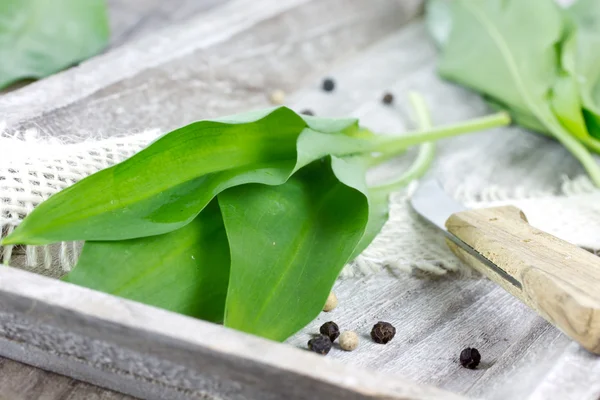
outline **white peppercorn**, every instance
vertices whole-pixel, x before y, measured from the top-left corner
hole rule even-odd
[[[323,311],[327,312],[331,311],[337,307],[338,303],[337,297],[336,296],[334,292],[330,292],[330,293],[325,304],[323,308]]]
[[[359,341],[358,335],[352,331],[344,331],[339,337],[338,341],[341,349],[348,351],[353,351],[358,347]]]
[[[285,99],[285,92],[279,89],[273,91],[270,95],[270,100],[272,104],[279,105],[284,103]]]

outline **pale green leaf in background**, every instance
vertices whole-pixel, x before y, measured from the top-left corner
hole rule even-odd
[[[20,80],[28,78],[41,78],[52,74],[99,53],[107,45],[109,37],[109,25],[105,0],[1,0],[0,5],[0,89]]]
[[[558,77],[552,89],[550,96],[550,101],[552,110],[561,123],[569,132],[580,140],[585,141],[589,136],[581,104],[577,82],[573,76],[569,75],[563,75]]]
[[[585,146],[592,147],[593,141],[589,140],[584,144],[577,139],[581,132],[572,133],[565,128],[555,114],[549,101],[552,90],[560,74],[558,49],[567,29],[564,15],[555,3],[549,0],[455,0],[452,5],[452,31],[443,49],[439,69],[440,75],[477,91],[512,110],[518,111],[517,116],[526,117],[529,113],[534,119],[521,118],[529,122],[537,120],[548,132],[565,146],[582,164],[595,184],[600,186],[600,167]],[[561,119],[573,125],[572,107],[559,112]],[[564,87],[559,87],[557,91],[568,92]]]
[[[589,132],[593,136],[600,139],[600,1],[594,0],[577,0],[567,11],[575,26],[572,36],[563,47],[563,67],[573,75],[579,85],[583,107],[583,111]]]

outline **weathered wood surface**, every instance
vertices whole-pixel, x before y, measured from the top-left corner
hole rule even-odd
[[[302,348],[323,322],[334,320],[342,330],[356,330],[362,341],[356,351],[348,353],[335,348],[328,356],[349,365],[366,366],[383,373],[394,373],[418,383],[430,384],[473,398],[495,399],[597,400],[600,395],[600,363],[598,357],[587,352],[501,288],[489,280],[417,277],[385,271],[375,276],[337,282],[335,289],[339,302],[338,308],[328,313],[323,313],[288,343]],[[396,338],[385,346],[373,343],[369,337],[370,328],[379,320],[391,322],[397,329]],[[475,370],[464,369],[458,363],[459,352],[466,347],[477,347],[482,355],[482,366]]]
[[[333,352],[328,356],[353,364],[401,374],[417,382],[429,384],[471,397],[491,399],[582,399],[597,400],[600,395],[598,379],[600,360],[581,348],[516,299],[493,283],[485,280],[411,277],[395,272],[383,272],[379,276],[338,282],[336,292],[340,301],[339,310],[322,315],[288,342],[302,347],[323,322],[334,319],[344,329],[354,329],[362,335],[363,341],[358,350],[351,353]],[[427,38],[422,23],[416,22],[330,73],[348,86],[340,96],[344,101],[326,96],[314,89],[303,90],[290,99],[302,107],[310,106],[320,115],[357,115],[365,125],[382,131],[397,132],[410,126],[410,107],[402,97],[394,107],[384,107],[379,102],[382,90],[390,90],[398,97],[410,90],[418,90],[425,96],[436,124],[460,121],[490,112],[478,96],[466,90],[441,81],[435,75],[435,50]],[[580,166],[558,143],[514,127],[507,127],[442,141],[439,146],[439,155],[429,175],[438,178],[451,193],[464,188],[484,198],[486,188],[495,185],[515,194],[525,188],[530,192],[558,192],[563,175],[574,177],[584,174]],[[379,320],[391,321],[397,329],[397,341],[385,347],[372,343],[367,337],[370,327]],[[484,367],[472,372],[457,365],[459,351],[466,346],[476,346],[484,356]],[[407,162],[405,158],[396,164],[400,169]],[[383,173],[393,174],[393,168]]]
[[[0,98],[0,112],[13,127],[37,127],[47,135],[75,134],[117,134],[151,128],[169,129],[195,119],[266,105],[271,88],[282,88],[289,92],[288,104],[297,109],[310,108],[320,115],[356,115],[367,126],[383,131],[400,132],[410,125],[409,107],[401,96],[409,89],[423,92],[437,124],[465,119],[489,112],[479,97],[463,89],[441,82],[435,75],[435,52],[419,22],[393,33],[392,21],[383,18],[380,29],[370,33],[356,23],[364,19],[351,14],[340,27],[325,9],[336,4],[342,10],[362,2],[321,2],[319,7],[306,8],[310,2],[291,1],[279,7],[286,10],[277,15],[248,15],[255,23],[232,32],[229,22],[236,12],[215,10],[208,29],[197,28],[199,42],[191,45],[184,34],[192,25],[175,28],[164,38],[174,37],[196,48],[176,49],[166,57],[162,52],[173,45],[140,39],[136,49],[117,49],[66,74],[62,74]],[[345,329],[357,329],[363,340],[357,352],[332,351],[327,358],[338,359],[348,366],[363,366],[379,372],[399,374],[418,383],[429,384],[477,398],[502,399],[597,399],[600,394],[600,362],[490,281],[440,278],[436,280],[385,272],[374,277],[341,281],[335,286],[341,304],[334,312],[322,315],[288,343],[302,348],[321,323],[333,318]],[[475,194],[490,186],[550,192],[557,191],[563,175],[574,177],[584,173],[578,163],[556,142],[511,127],[443,141],[432,175],[440,178],[451,192],[467,185]],[[380,319],[391,321],[398,329],[397,338],[387,346],[374,345],[366,337],[372,325]],[[483,354],[485,367],[471,372],[457,366],[458,351],[466,346],[477,346]],[[308,8],[326,33],[293,24]],[[334,93],[324,94],[317,86],[322,73],[333,75],[339,85]],[[384,107],[379,103],[383,91],[394,91],[397,101],[393,107]],[[357,46],[379,39],[377,44],[350,56],[356,40],[366,36]],[[287,35],[290,47],[272,44],[280,35]],[[222,34],[212,42],[200,32]],[[126,64],[138,56],[143,65]],[[67,84],[71,79],[84,81],[86,85]],[[393,164],[402,167],[408,160],[404,158]],[[367,12],[378,13],[378,8],[369,6]],[[225,32],[216,28],[224,20]],[[282,27],[284,21],[292,27]]]
[[[95,386],[58,374],[46,371],[4,358],[0,358],[0,400],[75,400],[79,399],[100,400],[134,400],[134,398],[126,395]]]
[[[296,2],[285,7],[265,2],[263,13],[248,16],[245,10],[250,8],[253,2],[238,2],[239,11],[226,10],[207,19],[197,18],[182,29],[175,27],[169,32],[161,34],[115,56],[110,52],[100,60],[93,60],[53,78],[32,85],[3,99],[5,108],[0,113],[3,119],[19,111],[19,104],[25,105],[21,110],[30,111],[29,106],[42,101],[46,107],[40,107],[34,115],[53,114],[53,110],[69,106],[69,95],[75,95],[72,101],[79,102],[78,93],[84,100],[70,110],[75,115],[99,102],[105,105],[104,111],[94,110],[101,120],[84,122],[84,131],[81,136],[143,129],[151,126],[148,118],[163,111],[163,105],[175,105],[176,110],[165,114],[170,120],[165,129],[182,124],[189,107],[183,107],[177,97],[166,100],[163,93],[178,96],[178,92],[190,89],[208,96],[233,95],[240,98],[235,104],[239,111],[249,105],[247,90],[256,91],[251,100],[262,105],[266,104],[270,87],[284,87],[280,81],[282,77],[293,84],[311,74],[317,76],[326,66],[395,30],[418,10],[418,2],[413,1],[400,5],[383,2],[365,12],[359,2],[345,3],[337,1],[306,7],[304,2]],[[13,368],[0,388],[8,392],[16,386],[22,399],[37,398],[39,391],[45,393],[45,398],[64,398],[72,386],[80,388],[69,398],[91,398],[101,390],[69,379],[39,379],[34,387],[28,388],[33,376],[47,376],[48,373],[7,360]],[[142,35],[144,28],[148,31],[160,28],[162,20],[154,17],[155,11],[144,9],[144,2],[128,3],[112,0],[113,47]],[[126,96],[128,91],[139,92],[146,83],[154,83],[153,76],[161,77],[163,64],[175,72],[199,64],[205,66],[212,60],[217,63],[209,69],[211,74],[216,71],[217,77],[206,75],[206,67],[196,77],[193,73],[181,77],[177,87],[170,87],[168,79],[161,89],[149,88],[142,102],[149,101],[142,109],[146,113],[121,130],[105,118],[113,113],[120,114],[134,113],[141,106],[137,99]],[[255,88],[240,87],[237,78],[217,75],[233,73],[241,68],[250,71],[254,68],[260,76]],[[282,59],[275,67],[289,69],[287,74],[262,68],[263,58],[269,55],[276,50]],[[47,131],[44,120],[36,120],[27,126],[39,127],[43,133],[61,135],[73,132],[64,130],[68,123],[53,131]],[[85,99],[106,88],[110,94],[108,98],[87,103]],[[150,59],[137,56],[163,40],[154,57]],[[195,119],[207,116],[202,107],[205,97],[190,114]],[[123,59],[135,64],[135,71],[119,74]],[[281,43],[281,33],[272,31],[282,25],[288,30],[289,42]],[[138,80],[142,88],[130,87],[132,78],[129,74],[146,74]],[[204,50],[215,37],[220,48],[212,52]],[[340,19],[330,21],[326,15],[341,7],[345,10],[334,14]],[[195,53],[194,59],[178,60],[182,53]],[[221,34],[232,35],[223,44],[218,41]],[[67,123],[60,111],[55,120]],[[97,78],[95,88],[88,80],[90,76]],[[197,33],[190,36],[178,35],[181,31]],[[24,359],[17,348],[14,357]],[[193,8],[201,2],[186,2]],[[230,86],[239,91],[235,93],[228,92]],[[227,100],[218,98],[217,103],[225,104]],[[223,109],[216,109],[215,114],[223,114]],[[257,54],[247,52],[254,46]],[[89,62],[93,71],[85,71]],[[28,362],[36,364],[33,356]],[[100,74],[93,66],[100,66]],[[265,81],[273,83],[263,87]]]
[[[182,23],[218,5],[224,4],[227,0],[172,0],[167,2],[156,0],[137,0],[133,1],[123,0],[107,0],[111,35],[109,44],[103,53],[107,53],[115,48],[151,33],[154,33],[174,24]],[[0,95],[25,86],[31,81],[22,81],[4,89],[0,89]]]
[[[146,399],[223,399],[244,400],[313,399],[317,398],[369,400],[384,399],[396,400],[461,399],[462,397],[430,387],[413,383],[395,375],[381,375],[365,369],[346,365],[308,351],[273,342],[214,324],[183,316],[8,267],[3,267],[0,272],[0,348],[4,354],[37,366],[51,367],[55,371],[80,379],[89,380],[108,388],[126,390],[129,394]]]
[[[9,127],[37,127],[44,135],[87,137],[94,134],[111,135],[135,132],[142,128],[154,127],[166,131],[199,119],[237,112],[267,105],[270,91],[277,89],[290,91],[303,85],[316,84],[326,68],[397,29],[418,11],[419,0],[397,2],[393,0],[376,1],[366,7],[362,1],[325,0],[321,1],[295,0],[263,0],[258,7],[255,1],[239,0],[228,2],[198,18],[172,26],[159,34],[142,37],[131,46],[122,47],[84,63],[69,71],[29,85],[27,89],[10,93],[0,98],[0,113]]]
[[[107,0],[111,33],[110,44],[105,53],[117,47],[149,34],[155,33],[172,25],[182,23],[216,6],[223,4],[230,0],[172,0],[168,1],[156,0]]]

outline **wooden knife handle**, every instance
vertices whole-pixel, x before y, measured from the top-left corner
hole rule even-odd
[[[448,244],[456,255],[531,307],[547,320],[593,353],[600,354],[600,257],[533,227],[528,222],[522,211],[514,206],[470,210],[453,214],[446,222],[447,230],[459,238],[512,277],[512,282],[448,240]]]

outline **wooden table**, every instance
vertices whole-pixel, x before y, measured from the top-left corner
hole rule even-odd
[[[114,42],[104,55],[67,72],[0,97],[0,112],[10,125],[39,128],[45,135],[76,134],[83,131],[109,135],[155,127],[167,131],[195,120],[268,105],[268,94],[275,88],[288,92],[286,103],[297,109],[310,108],[320,115],[361,117],[361,123],[381,131],[402,131],[410,125],[409,108],[402,95],[408,90],[421,90],[430,105],[436,123],[452,122],[489,113],[477,95],[440,81],[435,74],[435,50],[427,37],[423,22],[417,18],[420,0],[370,2],[333,0],[261,1],[178,0],[168,3],[156,0],[110,0]],[[331,356],[376,370],[397,372],[416,382],[433,385],[470,397],[497,399],[597,399],[600,394],[600,363],[516,300],[487,280],[452,277],[436,278],[415,274],[384,271],[374,276],[340,281],[335,285],[341,306],[330,314],[324,314],[287,342],[301,348],[322,322],[333,319],[346,328],[365,333],[377,320],[388,320],[396,325],[398,339],[384,349],[363,339],[363,345],[354,353],[334,352]],[[547,166],[560,165],[561,174],[576,176],[583,173],[578,163],[554,141],[512,127],[444,141],[431,174],[440,178],[451,191],[464,184],[476,189],[493,184],[505,187],[521,186],[544,191],[558,190],[561,176]],[[126,399],[131,398],[5,359],[0,361],[0,393],[11,399]],[[485,362],[474,372],[457,367],[458,350],[469,345],[480,349]],[[325,74],[335,77],[339,88],[330,96],[319,91],[319,81]],[[381,106],[380,98],[385,90],[395,92],[397,100],[393,107]],[[71,82],[80,76],[89,78],[85,87],[75,87]],[[496,164],[487,159],[508,160],[500,173]],[[139,65],[120,62],[124,59],[138,61]]]

